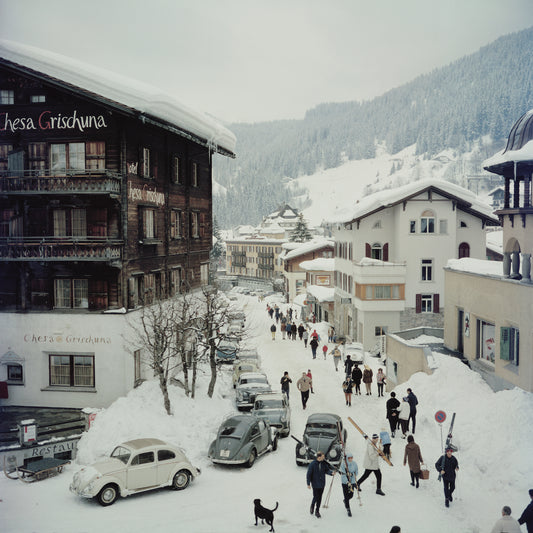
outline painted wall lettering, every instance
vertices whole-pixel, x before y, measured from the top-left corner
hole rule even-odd
[[[133,201],[138,201],[155,203],[157,205],[164,205],[165,201],[164,193],[158,192],[154,187],[154,190],[149,189],[147,185],[144,185],[142,188],[133,186],[131,181],[128,186],[128,198]]]
[[[0,113],[0,131],[13,133],[17,131],[30,130],[36,130],[49,131],[66,129],[67,130],[76,130],[83,132],[87,129],[99,129],[108,127],[104,115],[80,115],[76,109],[69,115],[65,115],[61,113],[54,114],[52,111],[47,110],[42,112],[36,120],[30,117],[19,117],[13,116],[6,112]]]

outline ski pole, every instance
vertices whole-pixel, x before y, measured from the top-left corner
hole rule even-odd
[[[337,471],[335,470],[333,474],[328,492],[326,496],[324,504],[321,506],[324,508],[328,508],[329,504],[330,497],[332,489],[334,478]]]

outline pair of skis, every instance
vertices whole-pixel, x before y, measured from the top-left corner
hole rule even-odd
[[[391,466],[393,466],[392,462],[390,460],[380,448],[372,442],[372,441],[364,431],[355,423],[351,417],[348,417],[348,419],[352,424],[374,448],[382,459],[388,464]]]

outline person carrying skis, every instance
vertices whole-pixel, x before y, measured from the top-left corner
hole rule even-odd
[[[355,364],[352,371],[352,380],[355,385],[355,394],[361,395],[361,391],[360,387],[363,376],[363,374],[357,363],[355,363]]]
[[[371,442],[368,442],[363,465],[365,469],[363,476],[356,482],[359,490],[362,483],[369,477],[371,473],[374,473],[377,483],[377,487],[376,494],[385,496],[385,494],[381,489],[382,475],[379,466],[379,436],[373,433]],[[365,439],[369,439],[367,435],[364,435]]]
[[[417,397],[416,397],[411,388],[407,388],[407,396],[410,407],[410,413],[409,420],[412,420],[412,433],[415,434],[417,408],[416,407],[418,403]]]
[[[442,476],[445,499],[445,506],[449,508],[449,503],[453,501],[452,495],[455,489],[455,485],[456,473],[459,469],[458,460],[452,455],[453,451],[450,446],[446,450],[445,455],[441,456],[435,464],[435,468]]]
[[[391,436],[395,438],[395,432],[398,425],[398,407],[400,407],[400,403],[396,397],[395,391],[390,393],[391,398],[386,402],[386,417],[389,421],[391,432]]]
[[[321,517],[319,510],[321,504],[323,492],[326,484],[325,477],[326,475],[333,475],[333,470],[329,464],[325,460],[324,452],[320,451],[317,451],[315,460],[310,463],[307,470],[307,484],[308,488],[313,490],[313,497],[309,512],[319,518]]]
[[[358,467],[351,452],[346,452],[345,456],[345,460],[342,461],[340,467],[342,489],[344,498],[343,501],[349,517],[353,516],[352,515],[350,507],[350,501],[354,495],[354,491],[357,490],[356,480],[358,473]]]

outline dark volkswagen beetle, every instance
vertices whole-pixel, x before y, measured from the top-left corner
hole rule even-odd
[[[311,463],[317,451],[324,451],[326,460],[332,465],[335,466],[339,465],[341,460],[342,446],[339,434],[339,427],[342,434],[342,438],[346,443],[347,433],[343,426],[341,417],[335,414],[327,413],[317,413],[309,416],[306,425],[302,441],[304,445],[297,443],[296,448],[296,462],[299,466]]]
[[[242,464],[249,468],[253,465],[257,457],[267,452],[276,450],[278,442],[278,432],[276,428],[271,427],[268,421],[253,415],[244,414],[231,416],[223,422],[219,429],[216,440],[210,444],[208,456],[214,463],[227,464]]]

